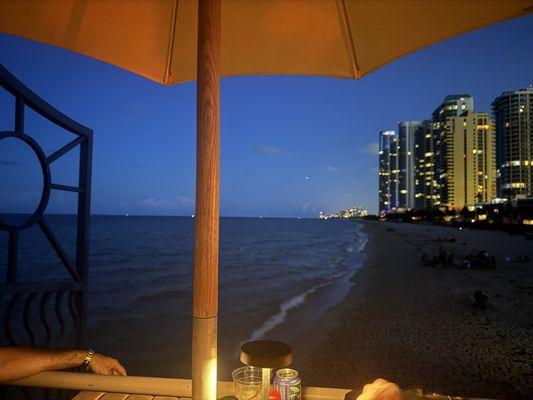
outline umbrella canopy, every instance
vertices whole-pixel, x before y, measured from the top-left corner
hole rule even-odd
[[[221,76],[252,74],[286,74],[319,75],[346,78],[359,78],[401,56],[447,38],[499,21],[521,15],[533,4],[532,0],[446,0],[384,0],[372,1],[350,0],[222,0],[221,12]],[[52,1],[34,0],[0,1],[0,31],[65,48],[115,65],[158,82],[169,84],[194,80],[196,76],[197,48],[197,0],[126,1],[121,0],[89,1],[56,0]]]
[[[193,304],[193,346],[192,391],[194,399],[216,399],[218,286],[219,172],[219,76],[251,74],[295,74],[358,78],[401,56],[436,42],[485,25],[524,14],[532,9],[533,0],[426,0],[198,0],[105,0],[0,0],[0,31],[61,47],[104,61],[165,84],[197,80],[197,167]]]

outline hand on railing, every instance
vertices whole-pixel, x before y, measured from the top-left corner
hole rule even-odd
[[[80,350],[58,350],[40,349],[20,347],[5,347],[0,349],[0,383],[23,378],[45,371],[61,370],[79,367],[81,366],[97,374],[112,375],[127,375],[124,367],[116,360],[90,351]]]
[[[125,368],[115,359],[98,354],[94,354],[88,366],[93,373],[104,375],[121,375],[126,376],[127,374]]]

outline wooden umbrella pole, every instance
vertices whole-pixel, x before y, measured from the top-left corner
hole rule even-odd
[[[198,0],[198,42],[197,65],[197,156],[194,273],[193,298],[192,394],[194,400],[215,400],[217,384],[217,324],[218,302],[218,259],[219,237],[219,167],[220,137],[219,132],[220,92],[220,19],[221,7],[220,0]]]

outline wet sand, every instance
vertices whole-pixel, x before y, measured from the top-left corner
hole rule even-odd
[[[404,387],[421,386],[428,392],[477,397],[507,399],[533,399],[533,263],[512,263],[514,257],[527,255],[533,261],[533,242],[501,232],[450,228],[425,225],[366,222],[365,230],[369,235],[365,265],[353,278],[353,285],[346,299],[331,309],[303,335],[295,341],[296,367],[300,369],[305,385],[359,388],[377,377],[383,377]],[[421,254],[436,255],[439,247],[454,252],[457,260],[462,260],[465,255],[484,249],[496,258],[497,265],[495,270],[471,270],[422,266]],[[487,310],[475,309],[473,295],[476,290],[483,290],[489,297]],[[454,243],[438,241],[438,238],[456,238]]]

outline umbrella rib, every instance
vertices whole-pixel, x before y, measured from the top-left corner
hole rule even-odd
[[[170,33],[169,41],[169,45],[167,53],[166,70],[165,68],[164,84],[171,84],[171,71],[174,47],[177,18],[178,6],[179,0],[174,0],[173,4],[173,8]]]
[[[348,44],[353,73],[356,79],[361,79],[361,71],[357,61],[357,58],[352,34],[345,3],[345,0],[337,0],[338,8],[340,14],[340,18],[344,29],[345,34],[348,39]]]

